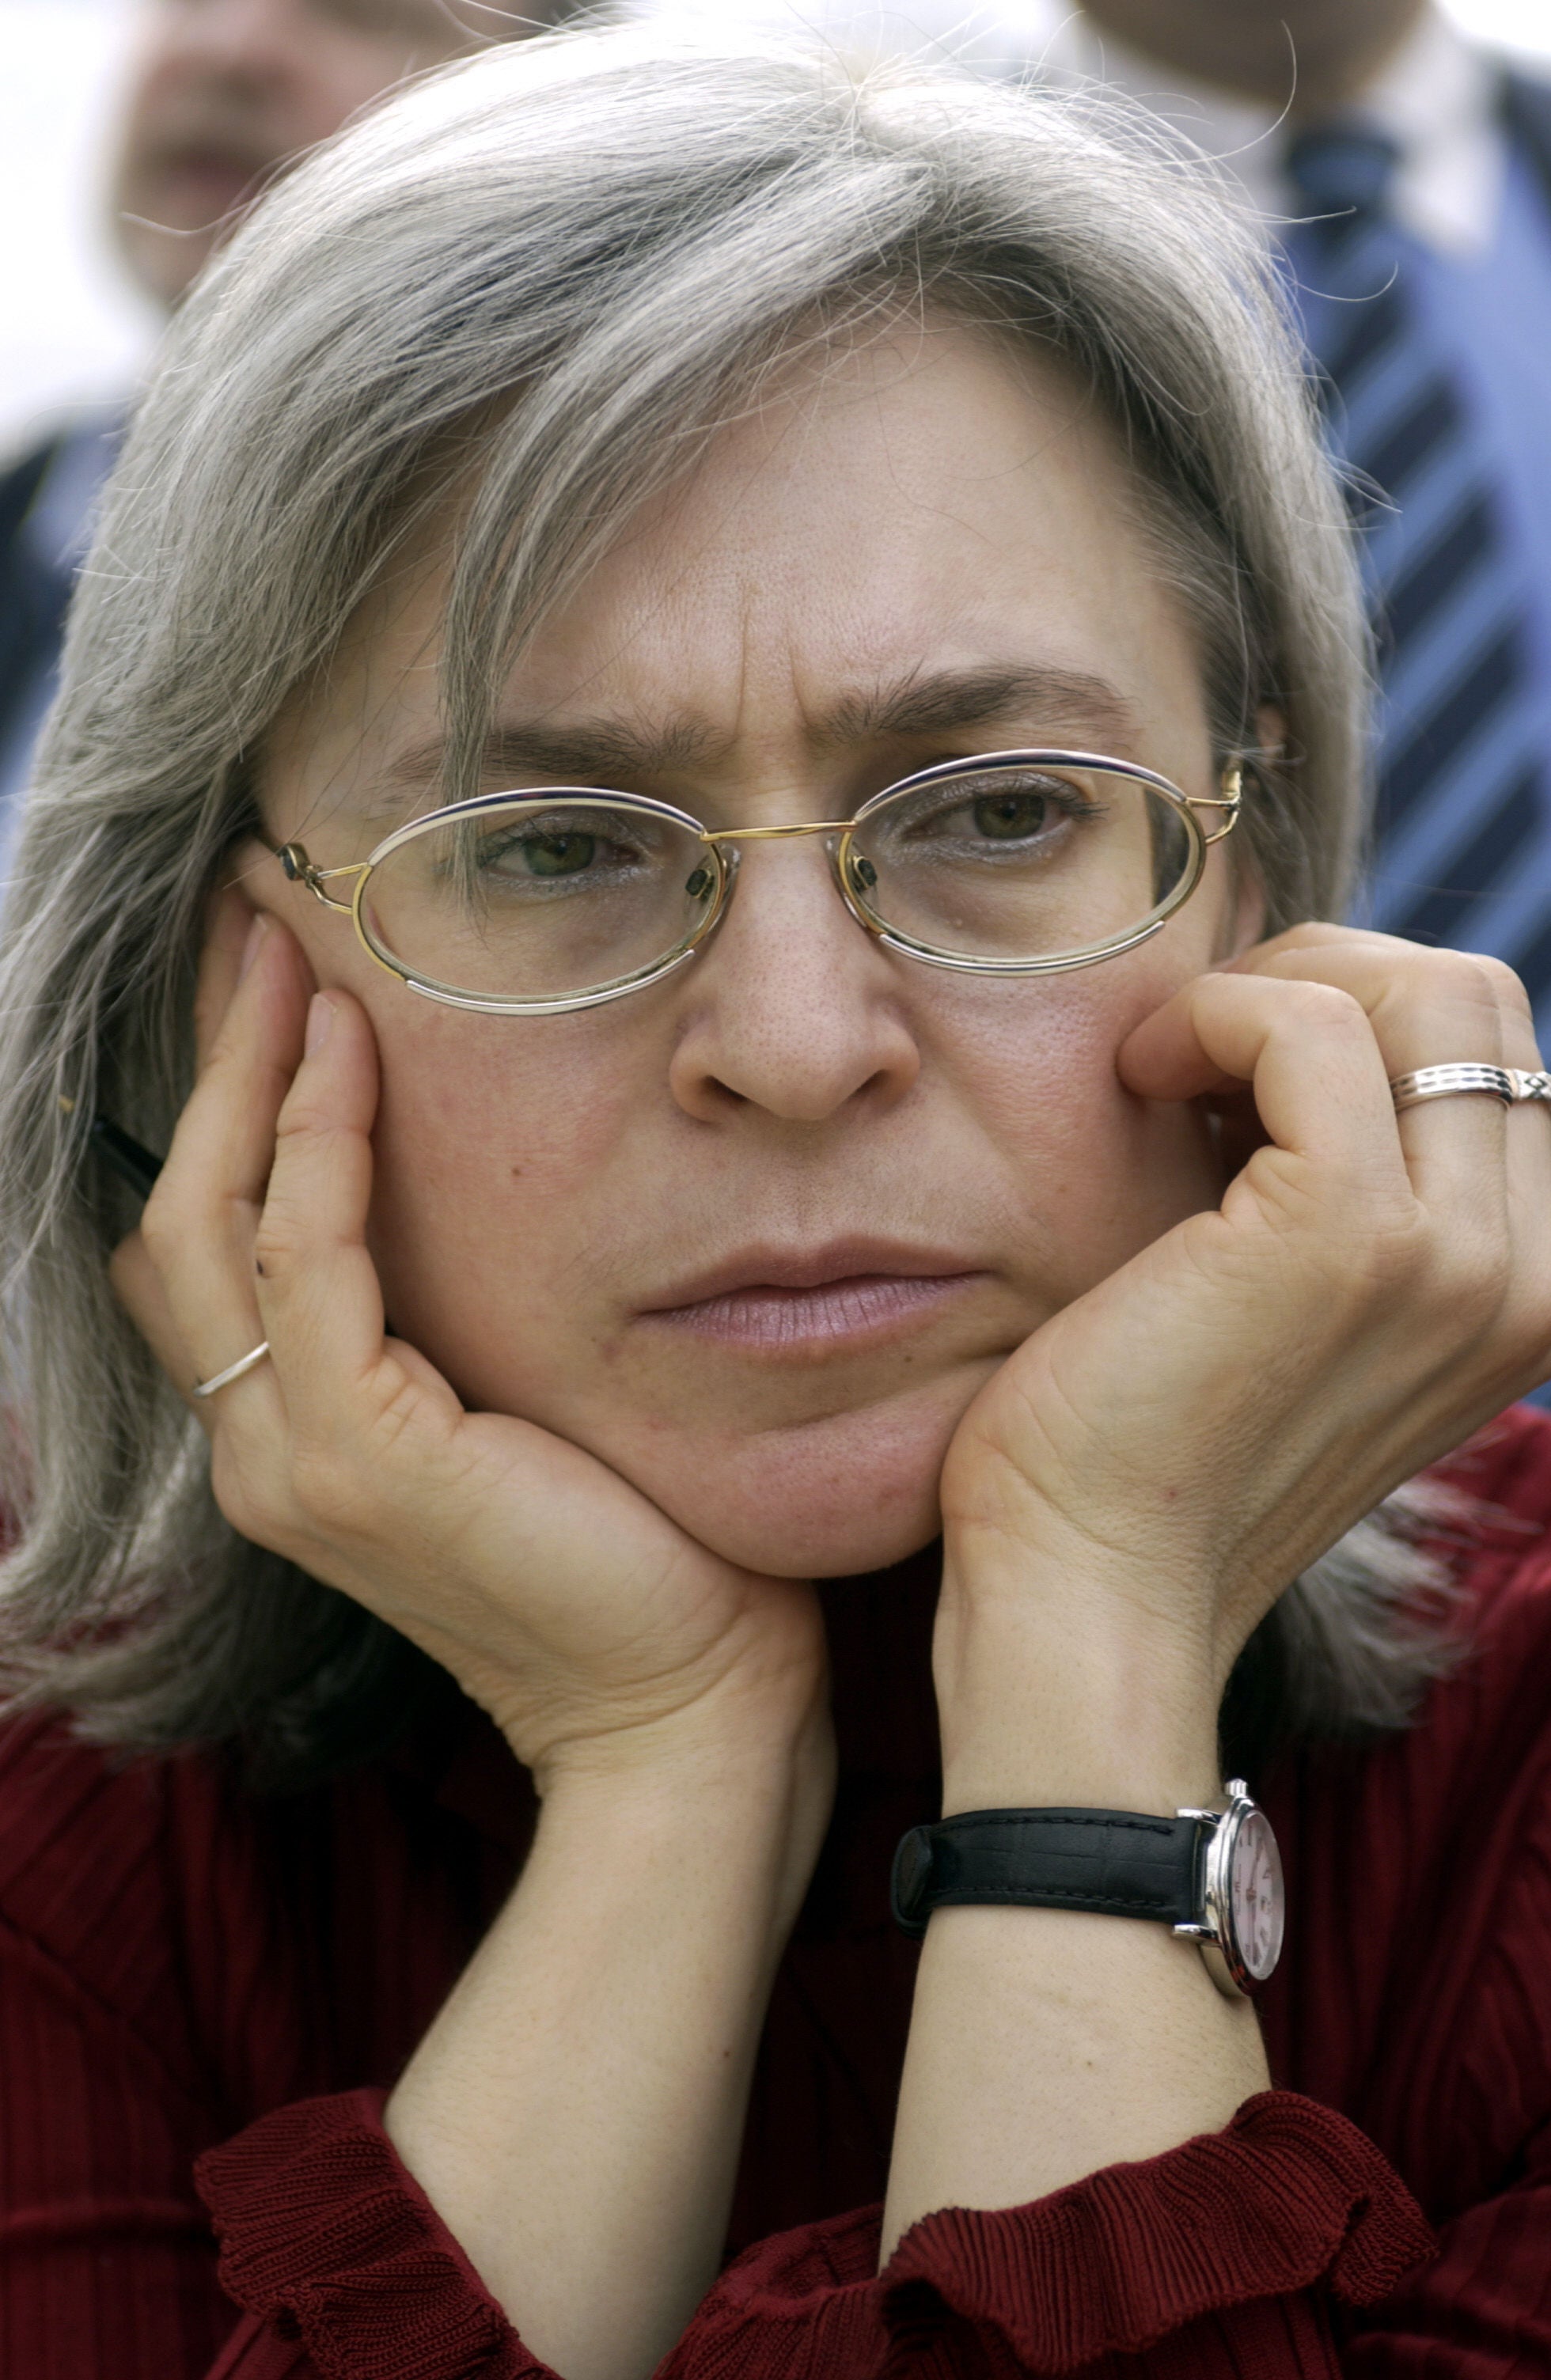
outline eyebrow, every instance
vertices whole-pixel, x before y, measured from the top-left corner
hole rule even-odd
[[[1023,664],[990,664],[963,669],[911,674],[891,685],[844,694],[808,727],[806,739],[816,753],[826,755],[871,742],[925,736],[1008,722],[1035,722],[1044,736],[1069,735],[1122,757],[1138,734],[1136,713],[1112,683],[1086,673]],[[553,723],[531,717],[499,722],[484,738],[480,776],[515,783],[527,770],[556,781],[592,784],[657,779],[711,764],[726,756],[728,740],[691,715],[647,728],[620,718],[601,716]],[[392,785],[415,792],[432,787],[440,777],[446,749],[442,739],[429,739],[404,752],[384,772]]]

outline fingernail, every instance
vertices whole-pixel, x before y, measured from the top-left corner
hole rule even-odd
[[[306,1053],[309,1056],[317,1054],[325,1044],[334,1020],[334,1004],[323,994],[318,992],[310,1001],[306,1036]]]
[[[254,917],[247,936],[239,968],[239,983],[246,976],[255,960],[270,923],[269,918],[261,912]]]

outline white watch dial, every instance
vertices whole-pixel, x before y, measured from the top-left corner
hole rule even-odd
[[[1275,1969],[1281,1949],[1284,1923],[1284,1888],[1279,1855],[1273,1832],[1263,1814],[1254,1809],[1243,1818],[1233,1844],[1230,1882],[1231,1922],[1235,1948],[1245,1970],[1255,1982],[1265,1981]]]

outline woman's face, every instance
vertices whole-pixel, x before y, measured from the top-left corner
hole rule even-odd
[[[746,845],[735,899],[716,936],[675,975],[614,1003],[526,1020],[467,1014],[418,998],[367,960],[348,928],[262,857],[248,885],[300,937],[321,982],[354,990],[373,1019],[383,1068],[372,1236],[393,1327],[441,1366],[468,1404],[524,1415],[595,1451],[709,1546],[754,1568],[795,1575],[856,1572],[902,1558],[935,1533],[937,1475],[955,1425],[978,1388],[1040,1322],[1219,1189],[1200,1113],[1129,1096],[1113,1062],[1129,1029],[1196,971],[1253,937],[1254,917],[1219,848],[1197,893],[1150,943],[1070,976],[1001,980],[935,969],[875,945],[844,910],[818,838]],[[1178,600],[1155,574],[1119,446],[1090,404],[970,334],[950,328],[831,360],[721,437],[686,490],[650,506],[511,674],[490,787],[596,783],[670,800],[718,828],[843,818],[883,785],[933,762],[1014,746],[1069,746],[1135,759],[1196,795],[1216,792],[1196,658]],[[320,864],[358,857],[396,823],[433,805],[439,576],[430,566],[364,616],[323,685],[295,703],[271,744],[261,789],[271,835],[303,839]]]

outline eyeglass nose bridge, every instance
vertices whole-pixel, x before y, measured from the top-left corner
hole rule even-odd
[[[717,894],[692,941],[691,949],[703,948],[723,921],[736,888],[743,844],[825,837],[833,881],[849,914],[869,937],[878,938],[883,929],[856,900],[854,888],[849,883],[845,855],[857,821],[848,819],[728,830],[700,829],[700,842],[710,850],[719,880]]]
[[[822,834],[843,834],[850,832],[854,822],[851,820],[841,821],[830,820],[768,827],[752,827],[732,830],[702,831],[701,840],[713,846],[728,844],[786,839]]]

